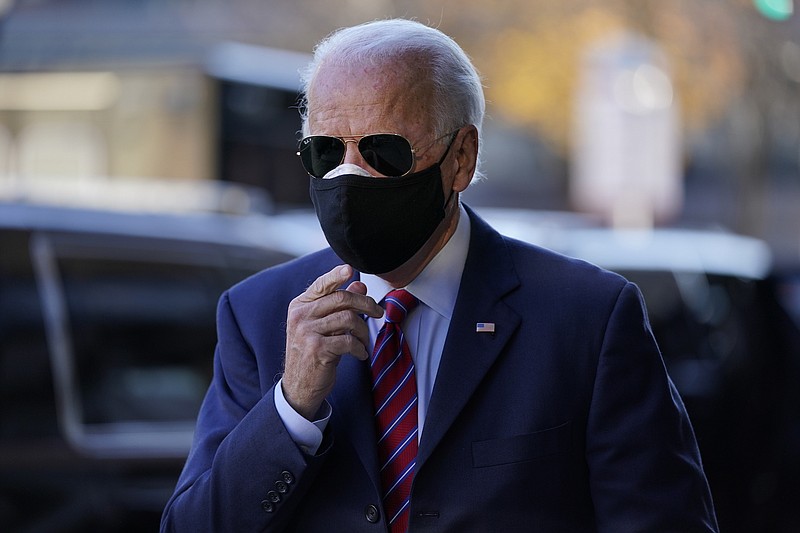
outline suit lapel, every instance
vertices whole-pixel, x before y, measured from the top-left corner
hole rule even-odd
[[[331,398],[333,414],[335,418],[336,437],[337,446],[349,441],[377,490],[380,488],[380,479],[378,475],[378,461],[371,388],[371,378],[369,372],[369,365],[349,355],[344,355],[337,370],[337,383]]]
[[[503,297],[519,285],[519,280],[502,237],[467,207],[472,224],[469,250],[452,319],[446,340],[419,448],[417,464],[418,469],[431,454],[475,391],[520,323],[520,316],[503,301]],[[475,326],[479,323],[494,323],[495,333],[479,332]]]

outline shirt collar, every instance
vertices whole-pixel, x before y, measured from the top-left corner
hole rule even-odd
[[[445,245],[414,280],[404,288],[410,292],[426,305],[447,319],[451,319],[469,246],[470,234],[470,224],[469,217],[464,207],[459,205],[460,214],[456,230]],[[361,273],[361,280],[367,287],[367,292],[376,302],[380,302],[394,288],[377,275]]]

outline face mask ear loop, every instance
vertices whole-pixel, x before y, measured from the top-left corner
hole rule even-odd
[[[450,149],[456,138],[460,130],[460,128],[454,132],[448,144],[445,152],[442,156],[437,164],[440,168],[449,153]],[[447,213],[447,207],[451,200],[457,193],[451,188],[450,190],[450,194],[445,201],[443,206],[443,210]]]
[[[461,129],[459,129],[454,132],[453,132],[452,136],[449,141],[446,150],[440,159],[437,164],[440,165],[442,164],[448,155],[451,148],[460,130]]]
[[[454,197],[457,197],[458,193],[452,189],[451,188],[450,193],[450,194],[445,201],[443,207],[444,212],[447,213],[448,211],[448,205],[450,204]]]
[[[436,164],[437,166],[441,166],[444,161],[448,155],[453,143],[455,140],[461,128],[453,132],[451,137],[448,143],[446,151],[444,153]]]

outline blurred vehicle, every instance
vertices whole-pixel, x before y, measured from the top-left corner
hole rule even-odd
[[[215,337],[215,308],[222,290],[256,271],[293,257],[313,243],[288,221],[274,220],[262,215],[235,216],[209,213],[145,214],[0,202],[0,523],[5,531],[155,531],[164,505],[175,484],[190,445],[196,414],[210,379]]]
[[[274,214],[139,214],[0,203],[0,524],[9,531],[155,531],[161,510],[172,490],[188,450],[197,410],[209,381],[214,345],[214,312],[218,296],[226,287],[265,267],[326,245],[313,211]],[[504,234],[589,261],[621,273],[640,286],[668,368],[693,419],[723,531],[789,531],[799,518],[791,500],[799,468],[796,452],[800,434],[797,421],[798,328],[780,301],[797,302],[797,285],[774,279],[769,249],[761,241],[727,233],[684,230],[615,231],[573,214],[481,208],[477,211]]]
[[[721,531],[747,533],[800,531],[800,516],[796,503],[800,465],[800,396],[796,389],[800,374],[800,330],[790,311],[797,313],[800,275],[792,277],[775,271],[767,244],[759,240],[722,231],[702,231],[689,229],[617,230],[599,226],[589,219],[558,213],[538,213],[522,210],[487,208],[477,211],[504,234],[586,260],[625,276],[640,287],[645,299],[651,324],[670,374],[683,399],[692,420],[715,501]]]

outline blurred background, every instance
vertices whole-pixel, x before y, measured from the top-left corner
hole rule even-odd
[[[250,273],[325,245],[309,209],[308,179],[297,161],[299,70],[308,60],[315,43],[337,28],[379,18],[407,16],[438,27],[462,45],[484,77],[488,108],[482,151],[485,180],[470,187],[463,198],[504,232],[620,271],[642,287],[665,360],[694,420],[723,531],[800,531],[800,392],[800,16],[793,0],[271,0],[0,0],[0,528],[9,531],[136,531],[154,529],[189,447],[194,418],[209,378],[214,342],[214,307],[221,291]]]

